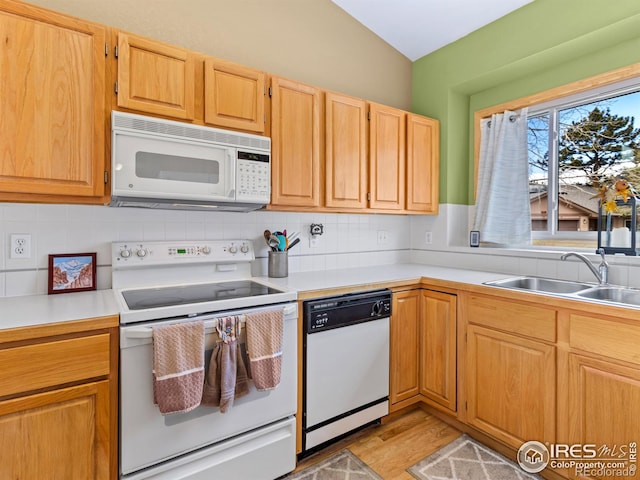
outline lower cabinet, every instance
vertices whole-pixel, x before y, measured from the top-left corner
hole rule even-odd
[[[467,329],[466,356],[466,405],[467,423],[517,449],[525,442],[532,440],[553,442],[555,438],[555,393],[556,389],[555,372],[555,347],[541,342],[470,324]]]
[[[637,408],[640,404],[640,370],[608,362],[575,354],[569,354],[569,389],[571,393],[569,400],[569,443],[582,445],[591,444],[599,448],[606,446],[612,449],[613,456],[610,460],[630,460],[629,454],[635,447],[636,453],[640,439],[640,419]],[[588,478],[579,475],[575,472],[570,472],[571,478]],[[591,475],[590,478],[604,479],[609,477]]]
[[[418,402],[419,386],[419,335],[420,289],[393,293],[392,314],[390,325],[390,405],[394,405],[413,400]]]
[[[391,324],[390,395],[391,411],[396,410],[416,402],[421,401],[450,413],[456,412],[456,374],[457,336],[456,295],[427,289],[416,289],[394,293]]]
[[[640,432],[640,314],[634,310],[560,300],[542,301],[535,295],[485,293],[479,289],[438,291],[423,284],[394,292],[391,325],[390,412],[396,411],[415,403],[423,402],[454,417],[473,433],[485,435],[515,458],[515,454],[526,441],[536,441],[564,448],[573,447],[572,453],[558,448],[552,460],[589,460],[589,451],[584,458],[572,457],[585,444],[596,449],[599,459],[631,467],[627,472],[597,471],[584,472],[558,463],[549,465],[545,471],[554,478],[613,480],[617,478],[636,478]]]
[[[0,404],[0,479],[65,479],[110,480],[117,477],[117,388],[117,362],[118,354],[117,317],[99,317],[93,321],[69,322],[69,326],[57,323],[53,330],[46,326],[4,331],[0,332]],[[85,322],[89,330],[83,331]],[[67,327],[71,333],[65,333]]]
[[[109,381],[100,381],[17,398],[0,403],[0,478],[31,479],[57,478],[64,479],[109,479],[110,459],[109,444]]]
[[[556,362],[557,310],[535,303],[513,301],[502,296],[490,296],[472,294],[464,296],[465,325],[465,417],[468,424],[516,449],[527,441],[554,442],[556,438]]]
[[[622,472],[584,472],[568,469],[569,478],[592,479],[635,478],[640,475],[624,468],[637,468],[638,462],[637,455],[640,438],[640,360],[638,345],[640,341],[640,324],[625,312],[616,317],[588,312],[570,312],[568,316],[567,385],[566,408],[559,423],[566,431],[567,443],[595,445],[601,459],[609,463],[619,462],[623,465]]]
[[[421,290],[420,333],[420,392],[424,397],[426,403],[436,407],[442,407],[451,412],[456,412],[457,350],[457,297],[451,294],[428,290]]]

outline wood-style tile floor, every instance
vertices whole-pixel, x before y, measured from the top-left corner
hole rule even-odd
[[[300,461],[296,469],[298,471],[316,463],[338,451],[348,448],[385,480],[416,480],[404,470],[408,468],[461,435],[459,431],[419,408],[412,410],[399,412],[390,416],[380,425],[371,426],[353,434]]]

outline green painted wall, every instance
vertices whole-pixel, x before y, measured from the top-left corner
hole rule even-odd
[[[413,66],[412,111],[438,119],[441,123],[441,156],[440,203],[473,204],[473,113],[478,110],[632,64],[640,62],[640,0],[536,0],[522,8],[463,38],[416,61]]]

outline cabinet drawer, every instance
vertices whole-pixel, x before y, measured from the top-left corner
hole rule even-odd
[[[488,297],[471,295],[469,298],[467,315],[469,323],[481,325],[550,342],[556,342],[556,310],[538,307],[532,305],[500,300],[494,297]]]
[[[108,334],[96,335],[4,349],[0,351],[0,362],[3,374],[0,378],[0,396],[10,395],[100,376],[105,376],[109,374],[110,361],[110,338]]]
[[[638,346],[640,342],[640,325],[633,325],[606,319],[577,314],[571,314],[570,319],[569,343],[570,347],[633,363],[640,364],[640,350]]]

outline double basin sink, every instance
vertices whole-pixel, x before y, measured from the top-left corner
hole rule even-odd
[[[529,276],[519,276],[496,281],[485,282],[486,285],[533,292],[551,294],[563,297],[595,301],[608,304],[613,304],[630,307],[640,307],[640,290],[618,286],[610,285],[601,285],[586,283]]]

